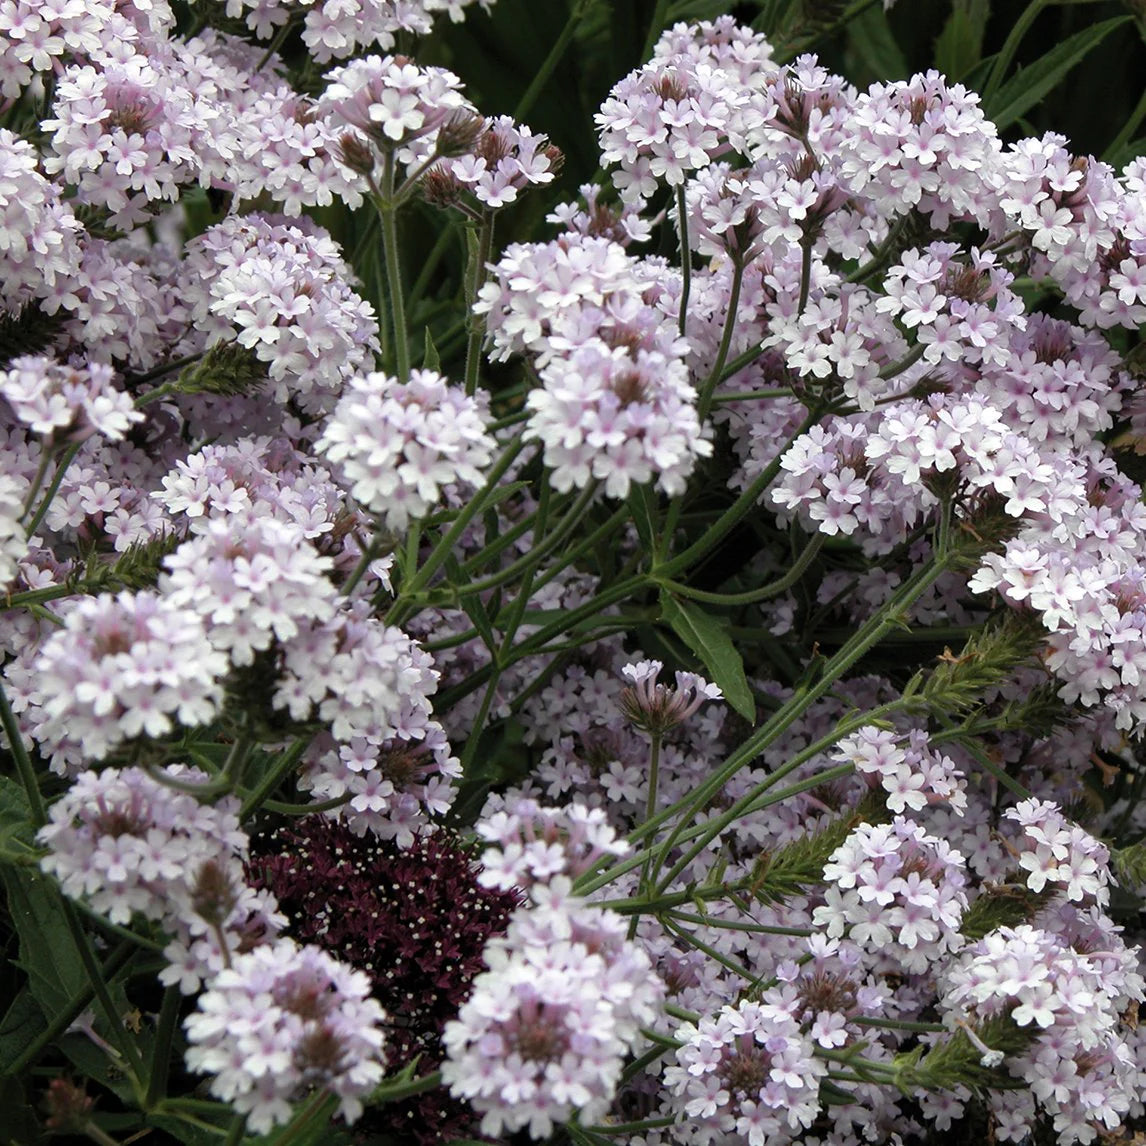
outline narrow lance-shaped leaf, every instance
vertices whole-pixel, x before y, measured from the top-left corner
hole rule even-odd
[[[662,617],[704,664],[713,682],[720,687],[726,700],[734,710],[750,722],[755,722],[755,703],[745,675],[742,660],[725,629],[718,620],[691,604],[685,604],[663,591],[661,597]]]

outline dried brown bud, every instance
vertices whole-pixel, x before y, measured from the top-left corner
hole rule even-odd
[[[432,205],[444,208],[455,206],[462,201],[463,189],[459,181],[448,171],[438,165],[429,170],[423,178],[420,185],[421,192],[425,200]]]
[[[366,141],[360,136],[352,132],[346,132],[340,138],[336,153],[339,160],[347,167],[360,174],[368,175],[373,172],[375,164],[375,153]]]
[[[50,1081],[44,1100],[44,1106],[47,1113],[46,1126],[49,1130],[61,1133],[84,1133],[94,1106],[94,1099],[88,1096],[84,1087],[64,1078],[55,1078]]]
[[[460,109],[452,114],[439,130],[435,147],[437,155],[444,158],[460,156],[473,151],[485,128],[485,121],[483,117],[464,109]]]

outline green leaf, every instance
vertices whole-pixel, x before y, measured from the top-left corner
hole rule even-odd
[[[21,1053],[40,1036],[47,1026],[42,1010],[26,987],[17,993],[0,1023],[0,1070],[7,1070],[6,1064],[14,1063]]]
[[[656,536],[657,509],[656,496],[650,484],[633,485],[628,496],[628,503],[639,538],[646,552],[653,553]]]
[[[936,67],[951,80],[959,80],[970,72],[981,60],[983,37],[990,10],[989,0],[955,0],[952,11],[936,43],[935,52]]]
[[[0,871],[6,889],[12,921],[20,940],[18,965],[27,973],[30,991],[46,1016],[55,1014],[87,985],[87,978],[58,900],[58,893],[51,879],[32,869],[6,868]]]
[[[0,776],[0,852],[21,852],[27,850],[30,856],[34,850],[34,833],[32,828],[30,808],[23,786],[9,777]]]
[[[430,330],[428,326],[424,328],[424,348],[422,365],[423,369],[438,371],[440,367],[440,356],[435,344]]]
[[[755,723],[755,702],[745,676],[742,660],[726,631],[719,621],[690,603],[683,603],[662,590],[661,597],[662,617],[704,664],[712,681],[720,687],[727,702],[739,714],[751,723]]]
[[[1063,80],[1065,76],[1112,32],[1130,22],[1131,16],[1120,16],[1100,22],[1069,37],[1032,64],[1018,72],[999,89],[984,107],[985,114],[994,121],[1000,130],[1012,125],[1028,110],[1040,101]]]
[[[880,7],[868,9],[850,22],[849,29],[850,45],[864,65],[878,79],[883,81],[905,79],[910,72],[907,62],[892,32],[886,15]]]

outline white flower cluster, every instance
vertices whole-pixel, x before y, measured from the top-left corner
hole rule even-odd
[[[211,805],[203,804],[190,792],[209,783],[207,774],[172,764],[155,779],[140,768],[82,772],[63,797],[52,805],[49,823],[39,831],[38,840],[50,849],[40,866],[59,880],[63,891],[119,925],[128,925],[136,913],[159,923],[173,938],[163,952],[170,963],[159,976],[164,983],[178,983],[183,993],[191,993],[226,964],[234,952],[276,933],[285,923],[269,893],[255,891],[245,883],[243,864],[249,842],[237,819],[238,801],[231,797]],[[174,783],[189,787],[191,791],[175,790]]]
[[[414,370],[406,385],[379,372],[352,377],[345,392],[328,419],[314,448],[342,469],[354,499],[382,518],[387,528],[400,533],[412,518],[423,518],[441,498],[443,489],[452,485],[475,486],[482,484],[482,469],[489,464],[496,444],[485,428],[488,417],[488,398],[467,396],[462,386],[450,386],[442,376],[431,370]]]
[[[80,250],[76,235],[83,230],[69,206],[64,203],[58,186],[48,181],[38,170],[39,156],[33,145],[6,129],[0,129],[0,308],[13,311],[33,297],[43,297],[55,284],[57,277],[73,275],[79,266]]]
[[[682,1122],[672,1130],[674,1140],[691,1145],[733,1140],[755,1146],[786,1143],[813,1123],[820,1109],[819,1084],[827,1072],[827,1064],[814,1056],[815,1045],[788,1009],[772,1003],[743,1002],[725,1005],[715,1018],[682,1024],[675,1036],[679,1041],[675,1063],[665,1070],[664,1080],[672,1095],[671,1109]]]
[[[490,969],[475,977],[472,995],[444,1031],[447,1059],[442,1068],[443,1082],[482,1113],[481,1131],[490,1136],[526,1128],[534,1139],[548,1136],[555,1122],[567,1122],[576,1111],[586,1124],[604,1117],[616,1092],[625,1059],[641,1041],[640,1028],[655,1020],[664,991],[644,951],[626,939],[627,922],[615,913],[588,905],[569,893],[569,880],[560,876],[532,891],[532,902],[515,912],[505,935],[487,943],[485,958]]]
[[[216,715],[222,702],[221,679],[228,667],[226,657],[212,647],[198,614],[178,607],[154,592],[124,592],[77,599],[67,611],[64,625],[43,644],[33,668],[36,683],[27,730],[50,756],[54,770],[64,771],[82,760],[100,760],[124,740],[143,735],[160,738],[172,731],[176,721],[185,726],[204,725]]]
[[[654,282],[619,245],[606,239],[571,233],[549,244],[510,245],[480,293],[474,311],[486,314],[497,358],[522,350],[536,356],[541,383],[526,398],[531,414],[525,437],[542,441],[555,489],[583,488],[593,479],[603,480],[608,496],[625,497],[632,483],[642,484],[655,478],[658,488],[671,495],[680,494],[698,458],[712,454],[712,442],[702,433],[695,406],[695,395],[685,358],[689,345],[678,336],[672,319],[656,306]]]
[[[249,1128],[262,1135],[293,1117],[292,1102],[318,1087],[340,1098],[338,1113],[352,1123],[363,1113],[362,1099],[383,1079],[384,1010],[370,995],[371,983],[367,973],[349,968],[317,948],[282,940],[241,954],[215,976],[184,1024],[190,1045],[185,1058],[190,1070],[211,1073],[210,1092],[246,1115]]]
[[[364,368],[377,345],[373,308],[353,291],[354,276],[333,240],[307,220],[279,224],[256,215],[232,215],[188,243],[180,281],[195,329],[206,335],[208,344],[234,339],[268,366],[270,395],[282,404],[292,399],[309,411],[327,410],[350,377]]]
[[[1053,930],[1027,924],[996,929],[970,947],[946,973],[941,997],[949,1022],[971,1022],[1003,1014],[1036,1036],[1026,1052],[1008,1061],[1008,1069],[1026,1084],[1025,1090],[995,1095],[992,1104],[1000,1113],[1000,1137],[1018,1142],[1028,1132],[1039,1108],[1051,1116],[1061,1143],[1094,1141],[1097,1124],[1114,1129],[1129,1112],[1137,1074],[1133,1050],[1124,1039],[1118,1016],[1145,998],[1136,949],[1127,949],[1111,926],[1096,909],[1080,913],[1067,906],[1062,918],[1047,920]],[[986,1047],[983,1057],[989,1061],[995,1055]],[[1065,921],[1064,934],[1056,933]]]
[[[144,421],[144,415],[136,409],[130,396],[113,385],[114,372],[111,367],[94,362],[82,367],[64,365],[44,357],[23,356],[11,359],[6,370],[0,370],[0,398],[6,400],[18,420],[37,434],[81,439],[95,432],[112,441],[121,440],[132,425]]]
[[[845,935],[872,959],[891,958],[911,972],[922,973],[935,958],[960,949],[964,941],[958,929],[967,903],[965,858],[938,837],[899,815],[889,825],[860,824],[830,856],[823,873],[828,885],[824,892],[825,905],[814,909],[812,921],[834,939]]]
[[[28,548],[25,533],[21,523],[23,508],[23,484],[5,474],[0,476],[0,589],[7,585],[16,577],[19,563],[25,557]]]
[[[168,603],[200,615],[212,646],[228,655],[234,665],[250,665],[255,653],[269,648],[273,639],[285,641],[298,635],[301,625],[327,622],[335,612],[336,591],[327,574],[334,562],[318,553],[298,525],[242,512],[208,520],[201,530],[164,559],[165,571],[158,584]]]

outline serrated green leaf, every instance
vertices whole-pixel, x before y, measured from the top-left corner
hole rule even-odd
[[[0,851],[7,852],[28,850],[30,855],[34,847],[34,833],[31,822],[30,807],[22,785],[8,777],[0,776]]]
[[[18,964],[27,974],[31,993],[46,1015],[57,1014],[87,983],[87,978],[58,900],[58,893],[51,879],[34,870],[21,868],[5,868],[0,873],[6,889],[11,918],[20,940]]]
[[[728,704],[740,715],[751,723],[755,722],[755,703],[744,672],[743,663],[728,634],[719,621],[694,605],[681,602],[663,590],[661,596],[662,617],[703,663],[712,681],[720,687]]]
[[[1069,37],[1039,59],[1015,74],[991,98],[984,107],[985,114],[1001,129],[1011,126],[1029,109],[1034,106],[1061,82],[1067,74],[1116,29],[1131,21],[1131,16],[1119,16],[1100,22]]]
[[[428,326],[424,328],[424,346],[422,368],[429,370],[438,371],[440,367],[440,356],[435,344],[430,330]]]

